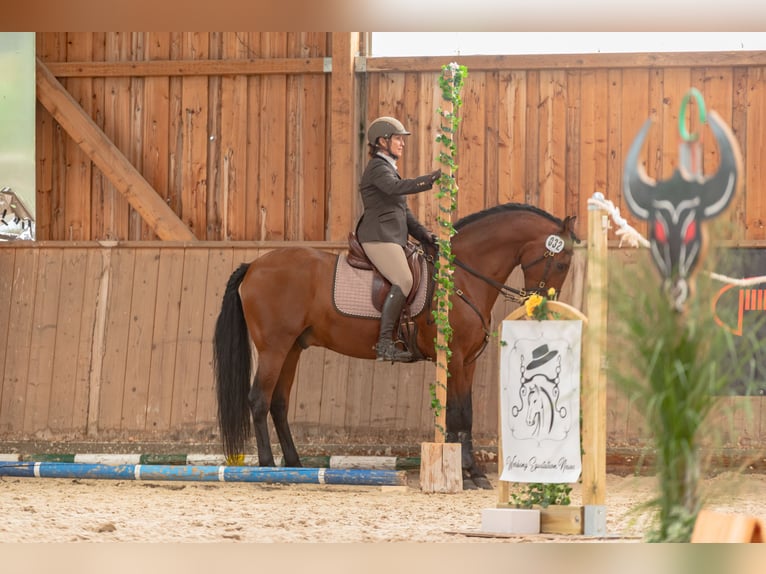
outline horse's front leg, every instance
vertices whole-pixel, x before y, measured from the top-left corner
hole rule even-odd
[[[461,446],[461,463],[463,471],[463,483],[464,489],[492,489],[492,485],[476,462],[472,441],[472,394],[471,390],[475,368],[475,363],[458,367],[451,362],[450,369],[450,376],[447,395],[446,426],[446,442],[459,442]]]

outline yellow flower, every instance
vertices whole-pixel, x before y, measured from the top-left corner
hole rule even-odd
[[[555,300],[556,296],[556,292],[555,288],[552,287],[548,289],[547,295],[548,299]]]
[[[531,295],[526,299],[525,304],[526,313],[528,317],[532,317],[536,308],[543,302],[543,298],[537,293]]]

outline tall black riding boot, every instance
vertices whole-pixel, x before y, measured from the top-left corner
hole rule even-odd
[[[398,286],[393,285],[390,290],[383,305],[379,337],[375,349],[378,361],[388,360],[394,362],[412,362],[412,354],[408,351],[401,350],[395,346],[392,337],[394,326],[400,315],[403,307],[406,301],[406,297]]]

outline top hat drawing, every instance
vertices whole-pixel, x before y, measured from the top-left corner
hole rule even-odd
[[[543,344],[532,350],[532,355],[533,359],[529,362],[526,368],[528,370],[532,370],[546,363],[558,354],[558,350],[549,351],[547,344]]]

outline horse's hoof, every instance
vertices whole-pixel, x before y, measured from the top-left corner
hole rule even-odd
[[[464,478],[463,481],[463,490],[478,490],[478,488],[474,481],[470,478]]]

